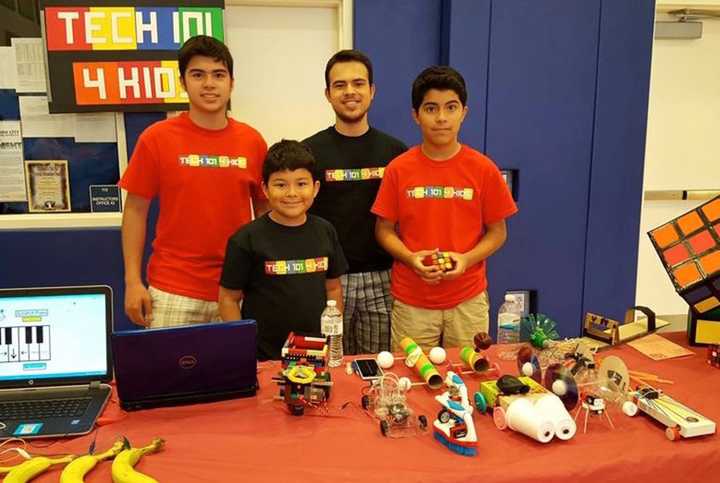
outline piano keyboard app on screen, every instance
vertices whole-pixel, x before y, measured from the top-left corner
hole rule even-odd
[[[103,314],[105,301],[102,297],[88,296],[50,297],[31,297],[5,298],[0,305],[0,376],[4,379],[39,379],[46,377],[93,375],[93,360],[97,365],[95,374],[103,374],[106,370],[106,356],[103,344],[89,343],[93,341],[102,341],[105,336],[105,323],[82,324],[82,321],[97,321],[97,314]],[[82,370],[83,374],[78,374],[78,359],[80,354],[87,365]]]

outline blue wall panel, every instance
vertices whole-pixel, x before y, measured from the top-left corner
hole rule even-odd
[[[0,239],[3,249],[0,253],[0,266],[2,270],[0,288],[77,285],[103,284],[108,285],[113,289],[114,303],[114,315],[116,327],[128,327],[129,323],[124,316],[123,303],[124,294],[123,271],[119,229],[115,228],[101,229],[45,230],[0,231]]]
[[[354,3],[354,46],[368,54],[373,63],[376,94],[370,113],[370,120],[372,125],[412,145],[420,141],[419,130],[411,117],[411,84],[424,67],[440,63],[442,2],[437,0],[396,0],[390,3],[386,0],[362,0]]]
[[[487,128],[487,152],[501,167],[518,169],[520,178],[519,213],[508,222],[508,243],[489,260],[489,278],[492,307],[491,314],[495,315],[504,290],[524,288],[539,289],[539,310],[557,321],[562,335],[577,335],[580,328],[588,193],[596,75],[597,41],[600,7],[599,0],[586,1],[564,0],[538,2],[533,0],[504,0],[493,2],[490,44]]]
[[[485,136],[486,122],[488,62],[490,30],[490,20],[491,4],[490,0],[454,0],[447,3],[447,7],[449,20],[446,34],[448,38],[448,49],[447,56],[448,64],[458,70],[465,79],[468,91],[468,113],[462,127],[461,141],[481,151],[485,151]]]
[[[653,27],[654,0],[603,0],[599,44],[597,101],[590,192],[584,300],[585,310],[606,315],[622,321],[624,310],[635,303],[638,240],[641,204]]]

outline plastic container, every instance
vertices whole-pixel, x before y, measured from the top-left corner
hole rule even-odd
[[[514,296],[510,294],[505,294],[505,301],[501,306],[498,313],[497,344],[511,344],[519,342],[520,328],[520,322],[522,317],[521,308],[516,302]]]
[[[337,367],[341,365],[343,360],[343,314],[337,309],[337,304],[335,300],[327,300],[327,306],[323,311],[321,317],[321,329],[322,333],[328,340],[329,356],[328,367]]]

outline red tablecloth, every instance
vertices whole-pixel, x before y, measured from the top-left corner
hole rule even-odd
[[[663,428],[644,414],[629,418],[616,411],[611,413],[616,430],[598,418],[592,419],[585,435],[580,424],[574,439],[541,444],[513,431],[498,431],[489,416],[476,413],[474,417],[479,440],[477,457],[459,456],[433,440],[431,430],[419,436],[400,439],[382,437],[377,423],[358,407],[363,383],[355,376],[346,375],[343,367],[333,370],[334,385],[329,415],[310,411],[303,417],[290,416],[282,403],[273,399],[278,391],[271,378],[277,371],[277,362],[260,366],[261,389],[256,397],[208,404],[132,412],[121,420],[98,428],[97,433],[69,440],[60,440],[43,449],[30,449],[37,453],[84,453],[95,436],[98,450],[107,449],[118,436],[125,435],[136,445],[147,445],[155,435],[167,440],[164,451],[145,457],[136,468],[165,483],[250,481],[388,481],[595,482],[701,482],[720,481],[720,439],[715,435],[672,442],[666,439]],[[607,352],[620,356],[631,369],[657,374],[676,383],[660,385],[668,394],[716,422],[720,419],[720,371],[705,364],[706,349],[695,349],[695,356],[656,363],[626,345]],[[409,396],[410,405],[417,413],[426,414],[431,425],[440,408],[429,389],[414,386]],[[101,463],[89,476],[87,482],[110,482],[110,462]],[[59,471],[54,469],[33,481],[42,482],[58,481]],[[393,369],[398,375],[418,377],[398,360]],[[472,376],[463,376],[471,393],[478,389],[479,380]],[[111,419],[118,414],[117,406],[110,404],[104,416]],[[516,374],[514,363],[499,361],[505,371]],[[670,339],[682,344],[685,334],[669,334]]]

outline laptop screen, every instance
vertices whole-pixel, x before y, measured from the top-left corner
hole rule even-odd
[[[112,318],[112,296],[110,288],[105,286],[89,286],[0,290],[0,387],[21,387],[55,385],[62,382],[70,383],[97,380],[108,380],[111,366],[108,342]]]

